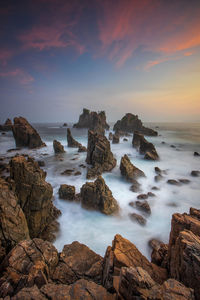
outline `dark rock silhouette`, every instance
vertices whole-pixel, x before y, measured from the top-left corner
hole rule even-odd
[[[70,128],[67,128],[67,137],[68,147],[77,148],[81,147],[82,145],[74,139],[71,133],[71,132]]]

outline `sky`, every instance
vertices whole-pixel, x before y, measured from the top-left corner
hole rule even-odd
[[[0,0],[0,123],[4,122],[7,117],[23,116],[32,122],[76,122],[84,107],[94,111],[105,110],[108,121],[115,121],[122,118],[125,113],[129,112],[138,115],[143,121],[158,122],[166,121],[173,122],[200,122],[200,0],[194,0],[55,0]]]

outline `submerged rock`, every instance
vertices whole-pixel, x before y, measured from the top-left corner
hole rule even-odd
[[[63,184],[62,185],[61,184],[58,192],[59,194],[59,198],[64,199],[70,200],[74,200],[75,198],[75,187],[71,185]]]
[[[133,165],[130,161],[129,157],[125,154],[121,159],[120,165],[120,169],[122,176],[123,176],[129,181],[135,180],[139,177],[145,177],[145,176],[144,172],[139,169]]]
[[[9,119],[7,119],[3,125],[0,125],[0,131],[11,131],[12,129],[12,121]]]
[[[38,133],[29,123],[25,118],[21,117],[15,118],[14,119],[14,124],[12,127],[13,135],[15,139],[16,147],[22,147],[35,148],[42,147],[46,146],[44,142],[41,139]]]
[[[146,219],[142,216],[138,214],[134,213],[130,213],[132,214],[129,214],[130,219],[135,222],[136,221],[141,225],[145,225],[146,223]]]
[[[136,193],[139,192],[140,192],[140,190],[141,184],[136,180],[132,180],[132,182],[131,180],[132,184],[130,188],[131,191]]]
[[[81,191],[82,205],[85,207],[95,209],[100,211],[105,214],[112,214],[116,212],[118,212],[119,208],[118,204],[114,197],[113,197],[112,193],[108,187],[105,183],[104,179],[100,176],[94,181],[96,182],[88,182],[82,186]]]
[[[146,200],[144,201],[137,201],[135,202],[136,206],[139,210],[143,211],[148,214],[151,214],[151,209],[148,202]]]
[[[137,115],[134,115],[130,113],[127,113],[122,119],[117,121],[114,126],[113,129],[115,132],[118,131],[123,131],[132,133],[135,131],[141,132],[142,134],[152,136],[157,136],[158,133],[152,129],[143,126],[143,125],[141,121],[138,117]]]
[[[55,140],[54,139],[53,144],[54,151],[56,154],[61,153],[65,153],[64,147],[59,141]]]
[[[82,145],[74,139],[71,133],[71,132],[70,128],[67,128],[67,137],[68,147],[77,148],[82,147]]]

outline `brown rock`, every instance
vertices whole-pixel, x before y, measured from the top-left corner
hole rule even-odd
[[[148,195],[146,194],[141,194],[137,196],[137,199],[141,199],[144,200],[148,198]]]
[[[120,170],[122,175],[123,176],[129,181],[135,180],[139,177],[145,177],[145,176],[144,172],[139,169],[133,165],[130,161],[130,160],[126,154],[121,158],[120,166]]]
[[[67,128],[67,137],[68,147],[78,148],[82,146],[81,144],[74,139],[71,133],[71,132],[70,128]]]
[[[72,175],[73,171],[74,173],[74,169],[66,169],[65,171],[61,172],[61,175],[65,175],[69,176]]]
[[[59,191],[59,198],[64,199],[70,200],[74,200],[75,198],[75,187],[70,185],[63,184],[61,185],[60,186],[58,193]]]
[[[132,142],[133,147],[137,149],[138,151],[140,147],[140,142],[142,138],[143,140],[144,136],[142,134],[137,131],[134,131]]]
[[[112,141],[113,140],[113,136],[112,132],[109,132],[109,136],[108,139]]]
[[[162,170],[158,167],[155,167],[154,169],[156,174],[161,175],[162,174]]]
[[[131,191],[136,193],[139,192],[140,192],[140,187],[141,185],[136,181],[138,180],[132,180],[132,184],[130,188]]]
[[[144,154],[145,155],[144,158],[148,160],[158,160],[159,158],[159,157],[156,150],[154,145],[146,140],[142,134],[136,131],[137,132],[134,132],[132,143],[133,147],[139,150],[140,154]]]
[[[94,281],[98,284],[100,284],[102,276],[102,264],[103,258],[94,252],[85,245],[78,242],[74,242],[71,244],[65,245],[62,252],[61,251],[59,262],[54,272],[53,276],[53,280],[58,283],[69,284],[73,283],[77,280],[82,278]]]
[[[100,176],[95,180],[97,181],[93,182],[88,182],[82,186],[81,191],[82,205],[85,207],[95,209],[100,211],[105,214],[112,214],[119,211],[119,207],[117,202],[114,198],[111,191],[105,183],[104,179]]]
[[[82,174],[81,173],[80,171],[76,171],[74,174],[74,176],[78,176]]]
[[[142,216],[138,214],[134,213],[133,213],[129,214],[129,215],[131,219],[131,220],[135,222],[136,221],[141,225],[145,225],[146,223],[146,219]]]
[[[15,181],[16,189],[16,194],[18,197],[18,203],[22,209],[26,217],[30,235],[31,238],[38,237],[42,236],[43,231],[47,230],[48,227],[55,219],[58,216],[59,212],[54,206],[52,202],[53,190],[50,184],[45,181],[46,173],[39,166],[37,162],[30,158],[26,159],[26,158],[22,156],[18,156],[13,158],[10,162],[10,174],[11,178]]]
[[[53,144],[54,151],[56,154],[61,153],[65,153],[64,147],[63,146],[59,141],[55,140],[54,139]]]
[[[84,146],[80,145],[78,149],[78,152],[87,152],[87,148]]]
[[[0,131],[11,131],[12,129],[12,121],[9,119],[7,119],[3,125],[0,125]]]
[[[168,184],[173,185],[180,186],[181,185],[180,182],[177,181],[173,179],[169,179],[167,182]]]
[[[156,195],[154,193],[150,192],[148,192],[147,195],[149,197],[156,197]]]
[[[119,143],[119,136],[116,134],[113,135],[112,143],[115,144]]]
[[[116,165],[116,160],[113,155],[113,154],[110,149],[110,143],[105,136],[99,134],[92,131],[88,131],[88,141],[87,156],[86,161],[87,163],[92,165],[93,167],[92,169],[88,169],[87,177],[88,179],[102,174],[102,172],[108,172],[112,170]]]
[[[146,200],[144,201],[136,201],[135,204],[136,202],[136,207],[140,210],[141,210],[148,214],[151,214],[151,209],[148,202]]]
[[[41,139],[39,135],[35,129],[31,126],[25,118],[20,117],[18,118],[14,118],[14,124],[12,127],[13,135],[15,139],[16,147],[22,147],[35,148],[42,147],[46,146],[44,142]]]

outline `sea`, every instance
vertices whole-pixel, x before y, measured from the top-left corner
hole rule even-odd
[[[67,148],[67,128],[60,123],[45,123],[41,124],[32,124],[36,129],[47,146],[43,148],[34,150],[22,149],[17,151],[7,152],[8,149],[15,148],[15,142],[11,131],[4,135],[0,135],[0,157],[10,157],[16,154],[28,154],[38,160],[44,160],[45,164],[43,168],[47,174],[46,181],[52,185],[54,194],[54,204],[62,213],[58,220],[60,225],[60,229],[54,242],[57,249],[61,252],[64,245],[77,241],[86,245],[100,255],[104,256],[107,246],[111,245],[115,235],[119,234],[131,241],[143,254],[149,258],[151,252],[148,242],[154,238],[168,244],[172,214],[188,212],[191,206],[200,209],[200,177],[191,177],[191,170],[200,170],[200,156],[194,156],[194,151],[200,152],[200,123],[149,123],[145,125],[158,131],[158,137],[145,137],[154,144],[160,157],[160,161],[146,161],[132,146],[132,136],[127,137],[128,141],[124,141],[121,136],[119,144],[111,144],[111,149],[117,161],[116,167],[110,172],[102,175],[120,207],[119,215],[108,216],[96,211],[82,208],[80,203],[59,199],[58,190],[61,184],[74,185],[78,194],[86,180],[86,168],[81,168],[82,164],[86,166],[86,153],[78,153],[77,148]],[[130,206],[129,202],[136,201],[139,193],[135,193],[130,190],[131,185],[121,176],[119,167],[121,158],[124,154],[128,154],[131,162],[145,173],[146,177],[138,180],[141,185],[142,193],[154,192],[155,196],[147,199],[151,208],[151,213],[149,217],[137,209]],[[87,147],[87,129],[74,129],[72,124],[68,124],[75,139],[83,145]],[[142,214],[148,222],[144,226],[132,221],[128,215],[132,213]],[[54,155],[53,144],[54,139],[60,141],[64,146],[66,153],[59,155]],[[167,184],[168,179],[189,179],[189,183],[178,186]],[[166,171],[161,181],[155,182],[155,166]],[[72,175],[68,176],[60,174],[67,169],[74,169]],[[74,176],[76,171],[81,171],[80,175]],[[156,186],[159,190],[151,190]],[[111,130],[106,132],[107,137]]]

